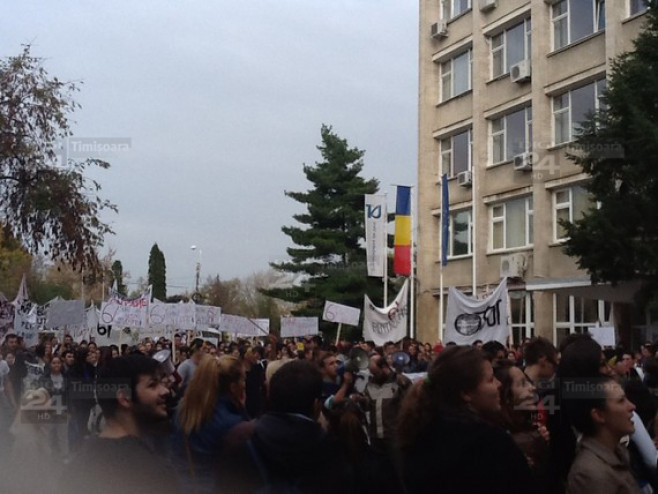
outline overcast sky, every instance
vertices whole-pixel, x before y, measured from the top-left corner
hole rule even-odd
[[[389,209],[395,205],[393,183],[415,185],[417,154],[417,70],[418,4],[412,0],[291,0],[141,1],[25,0],[5,3],[0,34],[0,57],[20,54],[22,44],[31,43],[33,55],[45,58],[45,69],[62,79],[84,82],[76,97],[82,108],[73,115],[75,136],[89,138],[130,138],[130,149],[103,156],[112,165],[110,169],[93,175],[102,182],[104,196],[119,205],[119,213],[105,216],[117,233],[106,240],[134,281],[147,273],[148,253],[156,241],[166,258],[168,294],[192,289],[198,253],[189,248],[195,244],[201,251],[201,278],[217,274],[224,279],[245,276],[268,268],[268,262],[285,259],[289,240],[281,231],[281,226],[295,224],[291,214],[301,211],[299,204],[283,195],[285,190],[302,191],[309,188],[301,166],[319,161],[320,126],[325,122],[352,145],[365,150],[364,178],[376,177],[389,197]]]

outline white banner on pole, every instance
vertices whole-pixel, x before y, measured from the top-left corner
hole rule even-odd
[[[221,307],[200,305],[196,305],[195,310],[195,321],[197,329],[205,329],[211,327],[218,328],[221,321]]]
[[[384,263],[386,262],[387,238],[387,207],[385,195],[379,195],[365,194],[365,231],[367,262],[367,270],[368,276],[377,277],[384,277]]]
[[[469,345],[478,340],[485,342],[494,340],[506,345],[509,332],[507,327],[508,313],[507,279],[504,279],[489,297],[481,300],[467,296],[453,287],[449,287],[446,323],[444,338],[444,342],[453,342],[459,345]]]
[[[248,318],[241,316],[223,314],[221,318],[220,331],[245,336],[264,336],[258,325]]]
[[[104,326],[110,325],[120,327],[125,327],[144,328],[148,326],[148,320],[149,306],[151,295],[151,289],[150,287],[138,297],[133,299],[126,299],[118,294],[114,293],[107,302],[103,302],[101,307],[100,324]]]
[[[395,299],[392,304],[384,308],[378,308],[371,301],[367,295],[365,295],[364,306],[364,314],[363,333],[365,340],[371,340],[378,346],[383,346],[387,341],[397,342],[406,336],[407,332],[408,296],[408,290],[409,282],[407,279],[402,288]]]
[[[323,314],[323,320],[336,323],[340,323],[358,327],[360,315],[360,309],[339,304],[334,302],[326,301],[325,304]]]
[[[596,327],[588,328],[588,332],[589,332],[594,340],[602,347],[616,347],[616,337],[615,330],[614,326],[605,326],[603,327]]]
[[[319,334],[319,321],[317,317],[281,317],[281,337],[299,337],[310,336]]]

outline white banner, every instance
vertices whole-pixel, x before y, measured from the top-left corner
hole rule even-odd
[[[602,348],[607,346],[610,347],[616,347],[616,335],[614,326],[605,326],[603,327],[596,327],[588,328],[588,332],[590,333],[592,337]]]
[[[26,279],[25,275],[23,275],[19,289],[15,299],[13,303],[15,307],[14,326],[14,333],[24,339],[24,346],[28,348],[38,344],[37,309],[37,305],[32,303],[28,298]]]
[[[256,320],[252,320],[248,318],[240,316],[225,314],[223,314],[221,318],[220,331],[243,336],[264,336],[266,335],[255,322]]]
[[[358,326],[361,310],[356,308],[339,304],[334,302],[326,301],[325,304],[323,314],[323,320],[336,323],[341,323],[353,326]]]
[[[319,321],[317,317],[281,317],[281,337],[301,337],[319,334]]]
[[[371,340],[378,346],[383,346],[387,341],[398,342],[407,335],[408,293],[408,280],[406,280],[402,288],[395,299],[392,304],[385,308],[377,308],[365,294],[364,309],[363,335],[365,340]]]
[[[365,231],[367,262],[367,270],[368,276],[379,277],[384,277],[384,264],[387,258],[386,254],[387,248],[387,207],[385,195],[379,195],[365,194]]]
[[[174,323],[176,329],[185,330],[196,330],[196,305],[191,299],[188,303],[180,302],[177,306],[177,312]]]
[[[449,287],[446,322],[444,337],[446,343],[453,342],[459,345],[470,345],[478,340],[485,342],[495,340],[505,345],[509,334],[508,323],[508,310],[507,279],[504,279],[491,295],[485,299],[476,299],[464,294],[453,287]]]
[[[151,290],[150,287],[138,297],[134,299],[126,299],[117,294],[113,294],[108,301],[103,303],[101,307],[100,324],[104,326],[143,328],[148,327],[148,315]]]
[[[195,321],[197,329],[205,329],[211,327],[218,328],[221,321],[221,307],[200,305],[196,305],[195,310]]]
[[[75,326],[77,327],[84,326],[86,322],[85,317],[85,309],[84,302],[80,300],[50,300],[47,313],[45,326],[50,329],[61,328],[65,326]]]

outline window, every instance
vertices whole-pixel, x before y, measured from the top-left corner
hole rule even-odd
[[[450,215],[450,237],[449,242],[448,257],[466,256],[472,254],[472,224],[471,209],[452,212]]]
[[[562,0],[552,6],[553,40],[553,49],[556,50],[588,36],[605,28],[605,0]]]
[[[531,57],[531,22],[529,18],[522,22],[492,37],[491,38],[492,72],[493,78],[509,73],[510,67],[524,60],[529,60]]]
[[[610,325],[611,304],[602,300],[588,299],[561,294],[554,294],[554,327],[555,331],[554,344],[559,345],[569,334],[578,333],[584,333],[591,328],[601,325]]]
[[[553,195],[554,212],[553,217],[553,221],[554,241],[559,241],[567,239],[566,231],[560,224],[560,220],[573,222],[581,218],[588,209],[593,206],[591,199],[586,189],[580,186],[576,186],[570,188],[558,190]]]
[[[532,107],[527,107],[491,121],[490,125],[491,133],[491,148],[492,164],[502,163],[511,160],[517,155],[524,152],[528,152],[532,150]]]
[[[581,87],[567,92],[553,98],[553,108],[554,142],[556,145],[569,142],[575,138],[580,129],[579,123],[584,121],[588,116],[588,114],[597,110],[603,106],[601,98],[606,87],[606,80],[602,79]]]
[[[495,205],[490,208],[491,220],[491,247],[493,251],[522,247],[531,246],[533,242],[533,201],[532,196],[518,199]]]
[[[514,344],[521,344],[524,339],[534,337],[534,308],[531,294],[524,291],[509,291],[510,305],[511,324],[513,340]]]
[[[647,0],[630,0],[629,5],[629,13],[631,16],[645,12],[647,10],[648,6]]]
[[[472,150],[471,129],[465,131],[440,141],[440,148],[441,174],[446,174],[450,177],[454,177],[461,172],[470,170],[472,161]]]
[[[445,101],[460,94],[467,92],[471,89],[471,78],[472,50],[471,49],[445,62],[441,63],[440,67],[441,77],[441,101]]]
[[[443,20],[449,20],[458,16],[471,9],[471,0],[442,0]]]

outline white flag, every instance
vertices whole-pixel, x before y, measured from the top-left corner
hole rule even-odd
[[[392,304],[384,308],[378,308],[371,301],[367,295],[365,295],[364,309],[364,318],[363,335],[366,340],[371,340],[378,346],[383,346],[387,341],[397,342],[406,336],[407,332],[408,296],[408,280],[406,280],[402,288]]]
[[[444,338],[444,342],[453,342],[459,345],[469,345],[478,340],[485,342],[495,340],[505,345],[509,333],[507,325],[508,315],[507,281],[506,277],[488,298],[481,300],[467,296],[453,287],[449,288],[446,323]]]
[[[387,259],[386,253],[387,249],[387,208],[385,195],[379,195],[365,194],[365,230],[367,261],[367,270],[368,276],[379,277],[384,277],[384,264]]]

